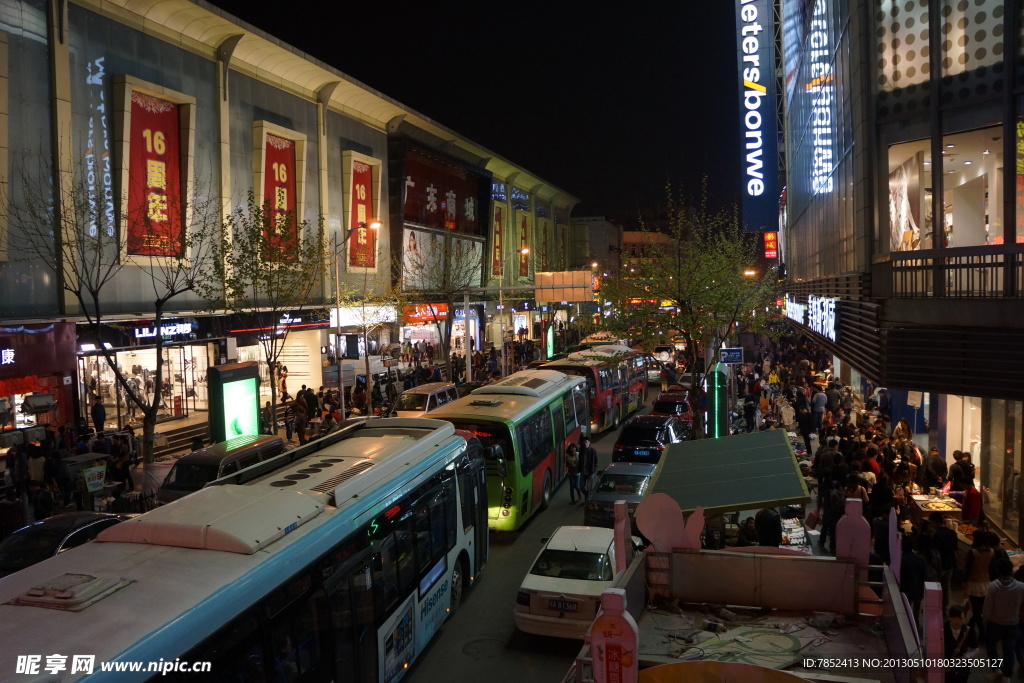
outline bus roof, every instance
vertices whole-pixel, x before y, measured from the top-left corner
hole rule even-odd
[[[585,385],[585,379],[550,370],[539,369],[518,372],[497,383],[476,389],[471,394],[431,411],[430,416],[435,419],[475,421],[480,420],[513,421],[531,414],[538,406],[545,405],[570,387]],[[542,386],[535,385],[537,381],[544,382]]]
[[[0,635],[9,645],[0,656],[0,671],[15,671],[15,655],[48,652],[93,654],[98,661],[151,659],[152,652],[185,652],[280,584],[282,577],[291,575],[385,509],[390,502],[464,451],[465,443],[448,422],[422,419],[375,419],[311,443],[304,455],[285,467],[244,485],[213,486],[108,530],[134,523],[119,532],[107,535],[0,580]],[[73,597],[55,595],[60,587],[70,587]],[[132,679],[131,674],[110,673],[111,680]]]

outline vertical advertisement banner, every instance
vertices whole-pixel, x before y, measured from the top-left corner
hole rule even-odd
[[[373,211],[373,199],[372,166],[358,161],[352,161],[351,212],[349,229],[355,229],[349,239],[348,250],[348,265],[352,267],[371,268],[376,268],[376,231],[369,227],[374,220]]]
[[[523,278],[528,278],[530,273],[529,265],[530,261],[530,254],[528,250],[531,249],[531,245],[530,234],[532,227],[529,214],[525,212],[519,212],[517,217],[519,224],[518,267],[518,277]]]
[[[502,277],[504,268],[504,231],[505,207],[495,204],[494,208],[493,223],[492,250],[492,277]]]
[[[552,221],[548,218],[539,218],[537,235],[538,243],[538,251],[536,261],[541,271],[547,271],[551,270],[551,263],[552,237],[551,233]]]
[[[182,252],[183,206],[181,195],[179,126],[179,107],[175,103],[135,91],[131,95],[131,110],[128,196],[126,250],[129,255],[150,256],[177,256]]]
[[[768,0],[737,0],[737,26],[736,30],[739,68],[742,169],[743,222],[747,231],[759,232],[775,224],[777,217],[778,184],[777,133],[772,3]]]
[[[267,134],[265,146],[264,181],[264,208],[269,214],[269,233],[266,237],[270,260],[288,260],[287,254],[291,251],[297,240],[296,192],[294,174],[296,170],[294,142],[278,136]]]

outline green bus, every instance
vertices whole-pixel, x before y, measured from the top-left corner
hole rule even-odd
[[[585,378],[572,377],[557,371],[540,369],[517,372],[496,383],[480,387],[467,396],[440,407],[430,413],[430,418],[450,421],[458,429],[470,432],[481,440],[487,454],[488,500],[488,524],[491,529],[509,531],[517,529],[535,512],[546,507],[555,488],[565,476],[564,457],[567,447],[589,431],[589,407]]]

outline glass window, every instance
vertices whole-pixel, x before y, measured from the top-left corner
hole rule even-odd
[[[942,73],[945,77],[972,71],[979,67],[992,65],[1002,60],[1003,36],[1003,9],[998,4],[978,3],[968,3],[961,0],[943,0],[941,9]]]
[[[264,683],[267,679],[263,668],[266,660],[259,632],[256,610],[250,610],[230,623],[191,651],[187,656],[188,661],[211,661],[212,680],[242,683]]]
[[[930,170],[931,166],[930,139],[924,139],[895,145],[889,148],[889,230],[888,250],[892,252],[934,248],[932,223]]]
[[[942,228],[946,245],[952,247],[1003,244],[1003,223],[1001,175],[1004,161],[1002,151],[1002,125],[969,131],[947,134],[943,136],[943,157],[942,162],[944,209]]]
[[[553,435],[549,410],[546,406],[539,412],[528,418],[517,427],[517,439],[519,443],[520,466],[521,472],[524,476],[533,471],[541,461],[549,455],[553,447]]]
[[[529,572],[535,575],[568,579],[599,581],[609,581],[613,579],[613,566],[607,554],[561,550],[545,549]]]
[[[373,555],[374,577],[374,584],[380,587],[378,593],[382,599],[382,606],[385,611],[390,610],[398,600],[398,583],[395,541],[393,535],[388,535],[380,541],[380,552]]]

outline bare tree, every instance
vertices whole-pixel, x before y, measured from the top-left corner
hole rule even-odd
[[[302,311],[319,306],[322,301],[322,285],[329,260],[326,254],[322,221],[314,225],[297,221],[293,213],[278,212],[268,203],[260,205],[250,190],[246,206],[231,213],[225,221],[222,232],[214,242],[214,269],[223,288],[207,287],[203,293],[214,307],[248,316],[263,333],[257,336],[265,359],[271,372],[271,394],[272,416],[276,416],[278,386],[276,368],[288,336],[290,326],[279,323],[283,314]],[[276,418],[272,417],[273,427],[276,433]]]
[[[152,396],[143,387],[131,382],[116,360],[115,352],[101,343],[97,346],[129,403],[141,411],[143,432],[142,451],[144,463],[153,461],[153,435],[162,398],[164,336],[160,332],[171,301],[180,295],[206,288],[212,269],[212,245],[220,224],[218,198],[208,193],[179,198],[164,195],[137,210],[128,209],[127,192],[119,202],[113,195],[99,197],[95,188],[88,185],[85,169],[76,169],[69,184],[51,185],[54,170],[42,161],[33,172],[23,165],[18,168],[18,198],[14,200],[10,184],[0,198],[0,211],[7,216],[11,250],[15,260],[44,264],[52,270],[63,292],[71,295],[97,339],[111,314],[117,289],[131,283],[143,286],[142,299],[149,298],[157,334],[154,338],[157,359]]]
[[[441,355],[449,374],[449,379],[453,379],[451,359],[451,337],[455,306],[464,300],[465,293],[469,288],[480,286],[483,264],[483,249],[475,242],[447,234],[434,245],[420,247],[415,252],[405,251],[400,269],[402,276],[399,288],[410,303],[425,306],[436,327],[441,346]]]

